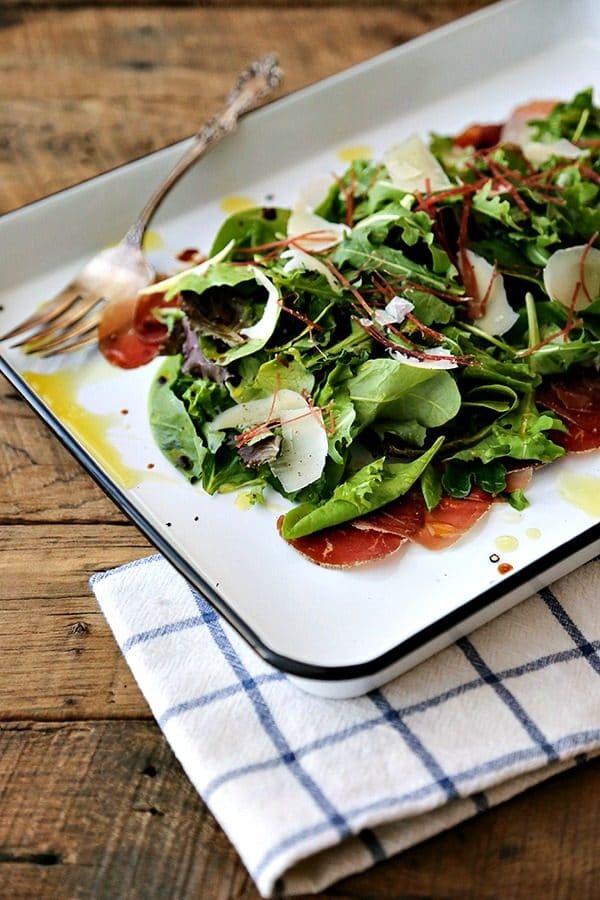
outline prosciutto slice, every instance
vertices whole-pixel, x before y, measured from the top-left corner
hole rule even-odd
[[[361,531],[349,523],[332,527],[301,538],[288,541],[297,551],[318,565],[336,568],[345,568],[382,559],[398,550],[407,540],[401,536],[386,532],[372,530],[367,532]],[[278,522],[279,529],[283,517]]]
[[[536,400],[540,406],[551,410],[570,428],[568,433],[552,432],[552,439],[569,452],[581,452],[594,449],[600,449],[600,377],[594,373],[568,378],[556,379],[543,385],[536,393]]]

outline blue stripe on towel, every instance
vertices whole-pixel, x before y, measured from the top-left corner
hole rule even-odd
[[[491,686],[498,696],[519,722],[533,741],[545,752],[549,761],[553,761],[557,759],[556,753],[554,749],[514,695],[501,680],[499,676],[490,669],[472,643],[466,638],[462,638],[457,641],[457,646],[461,649],[465,656],[485,682]]]
[[[124,653],[128,652],[131,648],[141,643],[146,643],[160,637],[181,631],[194,628],[205,624],[205,619],[202,617],[190,617],[165,624],[156,628],[134,634],[130,637],[122,644],[121,648]]]
[[[582,655],[586,658],[595,671],[600,675],[600,660],[597,649],[593,644],[587,641],[584,635],[576,625],[550,588],[544,588],[539,593],[544,602],[554,616],[564,629],[580,651]]]
[[[386,716],[378,715],[336,732],[332,732],[295,749],[296,756],[300,758],[321,748],[345,741],[362,732],[370,730],[376,727],[387,726]],[[572,661],[581,658],[581,652],[575,649],[541,657],[526,664],[501,671],[496,676],[502,681],[545,668],[551,665]],[[398,713],[403,719],[415,712],[421,712],[434,707],[466,692],[483,686],[487,683],[480,677],[424,700],[399,709]],[[221,785],[250,773],[272,769],[284,763],[280,756],[239,767],[217,777],[207,784],[203,790],[203,797],[208,801],[210,797]],[[197,701],[197,705],[203,705],[201,696]],[[596,646],[600,647],[597,641]]]
[[[455,785],[415,733],[410,729],[399,711],[393,707],[382,692],[378,690],[370,693],[369,697],[391,727],[401,735],[411,750],[416,755],[428,772],[432,775],[450,800],[459,796]]]
[[[538,745],[512,753],[506,754],[499,757],[453,775],[451,780],[456,784],[467,783],[472,780],[505,769],[510,769],[518,762],[536,760],[543,766],[548,758]],[[439,784],[435,781],[402,795],[388,796],[359,807],[346,811],[345,816],[348,821],[384,810],[392,810],[403,807],[407,803],[425,800],[439,791]],[[327,826],[326,823],[319,823],[311,827],[305,828],[287,836],[269,849],[251,873],[254,880],[258,880],[265,869],[283,852],[323,832]],[[573,733],[555,741],[554,748],[557,757],[562,753],[568,753],[578,746],[584,746],[600,740],[600,729],[590,731]],[[390,813],[389,819],[393,819],[393,813]]]
[[[212,636],[218,648],[229,663],[235,675],[243,686],[250,701],[263,728],[289,770],[306,791],[320,810],[326,815],[328,825],[336,830],[341,839],[351,835],[351,830],[347,822],[309,774],[301,765],[278,725],[256,681],[246,669],[222,627],[218,617],[215,613],[212,617],[207,614],[207,622]],[[208,604],[197,592],[191,590],[203,615]]]

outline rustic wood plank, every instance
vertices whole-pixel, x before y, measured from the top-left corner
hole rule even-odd
[[[0,211],[7,210],[78,181],[190,134],[220,103],[229,86],[232,74],[248,63],[250,57],[278,49],[286,72],[285,91],[290,91],[338,71],[485,4],[486,0],[458,0],[452,3],[357,6],[346,13],[338,7],[321,6],[318,14],[305,6],[274,9],[268,5],[246,8],[182,8],[98,7],[55,10],[6,9],[0,35],[1,78],[0,83]]]
[[[0,897],[49,900],[128,897],[146,900],[189,897],[257,899],[257,895],[234,851],[185,778],[159,731],[150,721],[115,721],[149,714],[87,586],[88,574],[147,553],[148,545],[124,519],[9,387],[0,389],[0,522],[13,524],[2,533],[0,564],[0,721],[0,854]],[[0,209],[12,208],[187,135],[225,94],[233,71],[248,62],[248,55],[278,48],[287,70],[286,91],[307,84],[485,4],[488,0],[385,0],[381,2],[338,0],[275,4],[205,0],[164,4],[63,0],[0,0]],[[371,871],[333,887],[320,898],[432,897],[464,900],[596,898],[598,877],[600,763],[595,762],[550,782]],[[63,722],[27,723],[25,717]]]
[[[154,724],[145,722],[45,723],[0,724],[0,894],[12,900],[69,900],[74,897],[98,900],[200,897],[212,900],[257,900],[258,896],[233,848],[196,794]],[[347,879],[318,896],[322,899],[435,897],[447,900],[536,900],[593,900],[597,897],[598,857],[585,849],[600,827],[600,763],[599,759],[584,768],[563,775],[364,874]],[[531,809],[539,811],[533,828]]]
[[[150,712],[120,652],[88,586],[88,579],[95,572],[147,555],[153,549],[132,525],[33,525],[0,527],[0,571],[2,578],[0,601],[0,719],[83,719],[149,717]]]
[[[161,7],[210,7],[216,10],[222,10],[226,8],[255,7],[265,6],[264,0],[128,0],[128,6]],[[114,7],[122,5],[121,0],[0,0],[0,8],[14,9],[25,8],[49,8]],[[420,4],[419,0],[327,0],[327,6],[356,8],[355,7],[389,6],[401,10],[414,11]],[[434,12],[439,8],[460,15],[464,14],[465,0],[428,0],[428,5]],[[295,7],[323,7],[319,0],[305,0],[301,3],[297,0],[275,0],[271,5],[272,9],[283,10]],[[470,7],[478,8],[485,4],[486,0],[471,0]],[[495,0],[487,0],[488,3]]]
[[[0,483],[4,486],[0,494],[0,523],[51,522],[73,523],[78,522],[125,522],[124,516],[51,433],[44,423],[5,379],[0,376]]]

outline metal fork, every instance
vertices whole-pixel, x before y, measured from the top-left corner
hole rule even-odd
[[[13,345],[28,353],[46,357],[77,350],[96,342],[103,318],[108,308],[121,304],[133,305],[139,291],[154,282],[155,272],[145,257],[142,248],[144,234],[157,209],[172,187],[194,162],[203,156],[226,136],[235,130],[238,119],[257,105],[259,101],[279,86],[283,75],[276,56],[271,54],[254,62],[240,73],[221,112],[206,122],[197,133],[191,145],[150,198],[121,241],[115,246],[104,250],[94,256],[65,288],[19,325],[0,337],[0,342],[29,333],[27,337]]]

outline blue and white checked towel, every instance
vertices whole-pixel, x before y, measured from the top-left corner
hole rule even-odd
[[[600,560],[596,560],[381,689],[359,699],[336,701],[314,698],[299,691],[287,678],[263,662],[186,582],[158,555],[92,578],[93,589],[151,709],[189,777],[238,850],[263,896],[316,891],[457,823],[600,751]]]

